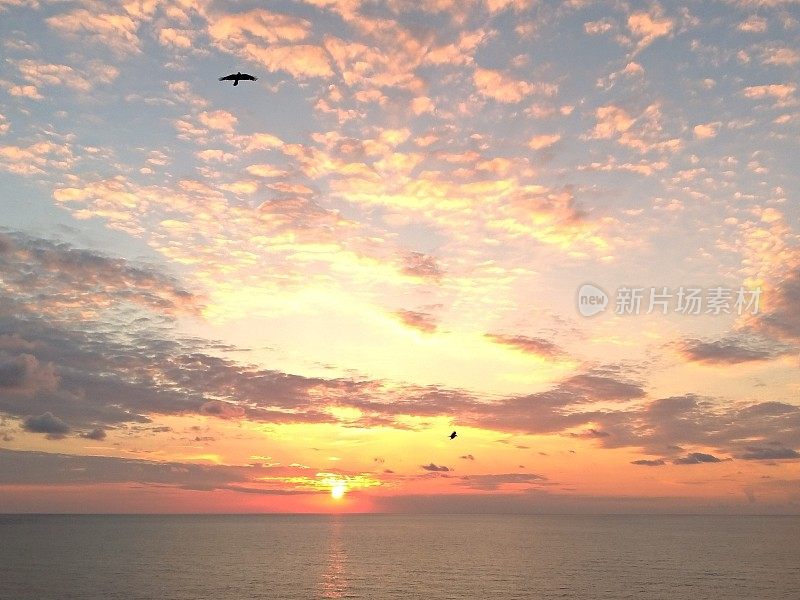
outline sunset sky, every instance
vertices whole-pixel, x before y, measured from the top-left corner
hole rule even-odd
[[[523,512],[800,512],[800,89],[800,5],[792,0],[663,2],[495,0],[78,1],[0,0],[0,512],[518,511]],[[585,317],[578,290],[587,283],[609,302],[597,315]],[[236,87],[217,78],[239,70],[259,77]],[[627,291],[642,298],[639,309],[624,302]],[[690,290],[700,303],[685,311]]]

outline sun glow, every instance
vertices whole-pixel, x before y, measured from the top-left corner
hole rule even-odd
[[[342,499],[346,491],[346,487],[344,483],[336,483],[331,489],[331,495],[333,499],[338,500]]]

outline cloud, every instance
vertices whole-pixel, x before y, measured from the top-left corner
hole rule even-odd
[[[600,35],[606,33],[614,28],[614,24],[607,20],[598,20],[584,23],[584,30],[587,34],[592,35]]]
[[[648,466],[653,467],[658,466],[662,466],[666,464],[663,459],[641,459],[637,460],[631,461],[631,464],[642,466]]]
[[[15,63],[23,78],[37,89],[45,85],[65,86],[84,93],[89,92],[98,84],[110,84],[118,77],[119,71],[116,67],[98,62],[89,62],[84,68],[79,70],[65,64],[51,64],[29,59],[25,59]]]
[[[190,30],[180,30],[169,27],[164,27],[159,30],[158,35],[158,40],[162,45],[185,50],[191,49],[193,45],[193,32]]]
[[[38,297],[36,310],[45,315],[49,310],[58,311],[65,317],[71,310],[88,317],[91,313],[91,302],[100,307],[115,303],[130,303],[171,313],[181,312],[196,313],[200,305],[198,298],[180,286],[175,279],[162,274],[152,267],[133,264],[123,259],[108,257],[96,252],[75,248],[67,244],[16,234],[11,236],[14,251],[0,256],[0,267],[5,276],[6,292],[10,298],[17,297],[21,304],[35,295]],[[38,296],[50,292],[47,297]]]
[[[593,428],[576,433],[572,432],[568,434],[570,437],[577,438],[591,439],[606,438],[612,435],[607,432]]]
[[[797,309],[800,304],[800,256],[786,257],[783,263],[781,273],[776,273],[769,294],[769,304],[751,321],[756,327],[789,343],[800,341],[800,313]]]
[[[39,390],[54,390],[58,384],[58,378],[52,364],[43,365],[32,355],[25,353],[14,356],[0,350],[0,392],[9,393],[29,393]]]
[[[460,478],[468,488],[489,491],[501,490],[510,485],[524,485],[528,486],[540,484],[548,479],[544,476],[532,473],[502,473],[498,474],[489,474],[467,475]]]
[[[311,24],[308,20],[294,16],[276,13],[263,9],[253,9],[242,13],[226,14],[213,13],[208,16],[208,33],[213,43],[222,50],[235,53],[243,58],[258,62],[272,72],[284,71],[299,79],[318,77],[329,77],[333,75],[328,55],[323,48],[314,45],[297,43],[307,39],[311,32]]]
[[[740,23],[737,27],[740,31],[760,33],[767,30],[768,26],[766,19],[755,15],[752,15],[744,21]]]
[[[39,91],[37,87],[33,85],[15,85],[4,82],[0,82],[0,85],[3,85],[11,96],[28,98],[34,100],[43,100],[44,96]]]
[[[793,449],[781,447],[760,447],[748,446],[740,458],[744,460],[777,460],[800,459],[800,453]]]
[[[404,310],[399,310],[394,313],[405,325],[419,330],[425,333],[434,333],[436,330],[438,325],[437,321],[433,315],[427,313]]]
[[[595,112],[596,124],[592,131],[586,136],[590,139],[614,139],[620,144],[638,151],[643,154],[656,151],[663,153],[674,153],[681,149],[683,145],[681,138],[671,136],[664,126],[662,108],[659,103],[654,103],[647,106],[638,116],[634,117],[624,108],[611,104],[597,108]]]
[[[510,76],[500,71],[477,67],[474,72],[473,79],[474,84],[479,93],[484,96],[502,103],[515,103],[520,101],[525,97],[534,93],[539,93],[552,96],[558,88],[553,84],[533,83],[514,79]]]
[[[71,12],[63,13],[47,18],[46,21],[49,26],[63,34],[105,45],[121,55],[128,53],[136,53],[140,51],[140,42],[137,34],[138,24],[132,17],[126,14],[79,9]]]
[[[269,178],[280,177],[285,177],[289,174],[287,171],[273,165],[267,164],[253,164],[246,167],[246,171],[250,174],[259,177]]]
[[[446,466],[440,466],[433,463],[429,463],[431,464],[421,466],[422,469],[431,472],[449,472],[452,470]]]
[[[701,124],[697,125],[693,128],[693,132],[696,139],[701,140],[708,139],[716,137],[720,124],[718,121],[713,123]]]
[[[693,452],[684,457],[678,458],[673,461],[673,464],[680,465],[690,465],[708,463],[717,463],[722,462],[722,460],[713,455],[697,452]]]
[[[24,7],[32,9],[36,9],[39,8],[39,0],[0,0],[0,14],[6,10],[10,7]]]
[[[781,345],[777,345],[773,342],[755,339],[740,338],[733,338],[708,342],[695,339],[689,339],[678,344],[678,351],[686,359],[693,362],[712,365],[732,365],[744,363],[771,360],[792,350]]]
[[[638,447],[649,454],[663,454],[667,449],[679,446],[694,446],[720,449],[732,454],[742,452],[746,446],[769,440],[777,440],[787,445],[800,444],[800,408],[789,404],[774,401],[739,405],[731,405],[720,401],[691,394],[653,400],[636,409],[614,413],[594,414],[591,420],[613,435],[600,441],[605,447]]]
[[[404,256],[402,271],[406,274],[425,280],[429,280],[437,282],[441,279],[444,274],[435,257],[431,255],[419,252],[410,252]]]
[[[528,141],[528,146],[534,150],[538,150],[552,146],[561,139],[561,134],[541,134],[533,137]]]
[[[529,8],[532,3],[532,0],[485,0],[488,11],[493,14],[500,12],[508,8],[512,8],[514,11],[519,12]]]
[[[240,419],[244,417],[246,413],[242,407],[230,402],[226,402],[218,400],[212,400],[204,403],[200,408],[200,413],[226,419],[231,418],[236,419]]]
[[[248,43],[258,40],[272,44],[280,42],[300,42],[309,36],[311,28],[311,23],[304,19],[288,15],[276,13],[263,9],[254,9],[240,13],[232,14],[210,15],[208,23],[208,32],[214,42],[226,48],[244,46]]]
[[[332,76],[333,72],[329,63],[328,56],[324,49],[318,46],[310,45],[277,46],[264,48],[249,43],[242,51],[249,58],[259,62],[271,72],[285,71],[294,77],[300,79],[321,77],[326,78]]]
[[[23,428],[27,431],[35,433],[42,433],[47,434],[48,439],[62,439],[70,430],[69,425],[59,418],[54,416],[50,411],[38,416],[31,416],[26,418],[23,423]]]
[[[592,134],[592,137],[603,139],[607,139],[624,132],[631,128],[635,120],[623,108],[613,105],[606,105],[596,109],[595,114],[597,122]]]
[[[611,434],[602,439],[607,440],[623,432],[619,423],[614,423],[615,416],[627,423],[624,412],[618,415],[596,410],[581,410],[580,406],[601,402],[621,403],[645,397],[645,393],[640,385],[617,379],[607,374],[589,372],[570,376],[549,390],[528,395],[515,397],[472,408],[476,425],[506,431],[526,432],[532,434],[555,433],[600,421],[608,421],[602,429]]]
[[[776,103],[775,106],[780,107],[789,105],[793,100],[794,93],[797,85],[785,83],[779,84],[770,84],[753,86],[749,86],[743,89],[742,93],[746,98],[753,99],[775,99]]]
[[[791,66],[800,62],[800,52],[794,49],[785,47],[769,47],[764,49],[762,56],[762,62],[766,64],[782,66]]]
[[[564,351],[554,343],[543,338],[536,338],[519,335],[514,336],[498,334],[484,334],[487,338],[498,344],[509,346],[528,354],[539,356],[544,358],[553,359],[564,356]]]
[[[662,16],[657,12],[651,14],[643,12],[640,12],[629,15],[627,22],[628,28],[635,37],[639,38],[636,51],[640,51],[652,43],[656,39],[668,35],[672,30],[674,26],[674,22],[670,19]]]
[[[220,110],[214,111],[204,111],[200,113],[198,118],[202,124],[211,129],[226,132],[233,132],[238,119],[228,111]]]
[[[106,431],[101,428],[95,428],[87,432],[81,434],[80,437],[87,439],[99,441],[104,440],[107,436]]]
[[[162,328],[173,326],[175,315],[197,307],[198,301],[175,281],[150,268],[58,243],[15,234],[3,238],[0,266],[7,287],[0,311],[0,412],[18,419],[50,413],[81,432],[128,423],[144,423],[161,415],[204,414],[220,418],[276,423],[375,423],[402,428],[406,416],[426,417],[459,414],[465,425],[509,432],[560,433],[584,430],[602,447],[634,447],[661,454],[668,447],[682,444],[719,449],[737,456],[767,440],[777,440],[787,448],[800,444],[800,408],[776,401],[731,407],[690,395],[648,401],[643,385],[627,379],[620,368],[598,369],[569,375],[547,390],[533,394],[487,399],[464,391],[436,386],[389,385],[380,381],[305,377],[247,365],[212,354],[213,344],[175,338]],[[360,415],[354,420],[330,413],[329,406],[358,409]],[[35,316],[29,312],[33,293],[39,298]],[[105,333],[111,325],[120,334],[110,337]],[[551,348],[534,342],[537,351]]]
[[[275,475],[275,470],[256,466],[244,467],[221,466],[174,462],[161,462],[112,457],[86,456],[0,449],[0,485],[73,485],[131,483],[199,490],[229,489],[245,492],[249,490],[236,487],[244,485],[259,489],[253,480],[260,476]],[[288,485],[278,482],[261,486],[264,492],[299,491]]]
[[[421,114],[434,112],[435,108],[435,104],[429,97],[425,96],[420,96],[413,99],[411,103],[411,108],[412,112],[416,115],[421,115]]]
[[[71,146],[67,144],[58,144],[51,141],[41,140],[25,146],[17,145],[10,145],[0,146],[0,170],[4,170],[17,175],[29,176],[45,174],[49,171],[63,171],[68,169],[74,164],[75,160]]]

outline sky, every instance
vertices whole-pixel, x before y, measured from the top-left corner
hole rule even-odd
[[[792,0],[663,2],[503,0],[294,0],[263,2],[200,0],[0,0],[0,512],[689,512],[800,513],[800,179],[797,164],[800,136],[800,6]],[[239,71],[259,77],[234,86],[217,78]]]

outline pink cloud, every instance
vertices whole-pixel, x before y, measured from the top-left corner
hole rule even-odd
[[[244,49],[244,54],[262,64],[271,72],[284,71],[297,78],[322,77],[330,77],[333,73],[328,60],[328,56],[322,47],[311,45],[275,46],[265,48],[254,44],[247,44]]]
[[[542,93],[546,95],[552,95],[558,90],[554,84],[532,83],[514,79],[499,71],[477,67],[472,78],[476,88],[482,95],[504,103],[516,103],[532,93]]]
[[[81,36],[94,42],[103,44],[121,54],[140,51],[140,42],[137,34],[138,24],[130,15],[112,13],[94,12],[84,9],[79,9],[68,13],[64,13],[45,19],[49,26],[62,33],[74,36]]]

